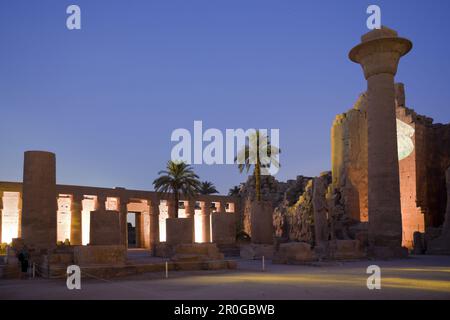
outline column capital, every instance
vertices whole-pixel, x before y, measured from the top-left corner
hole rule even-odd
[[[200,202],[201,214],[204,215],[210,215],[211,213],[211,201],[207,200],[208,201],[202,201]]]
[[[350,51],[349,56],[351,61],[358,63],[362,66],[366,80],[373,75],[384,73],[395,75],[397,71],[398,64],[401,57],[409,52],[412,47],[412,42],[405,38],[398,37],[397,32],[388,28],[383,26],[381,29],[375,29],[362,36],[362,42],[356,46]]]
[[[151,198],[147,200],[148,202],[149,207],[149,211],[150,215],[155,215],[159,216],[160,212],[159,211],[159,205],[160,200],[156,198]]]
[[[187,218],[193,217],[195,214],[195,205],[196,201],[194,199],[190,199],[188,200],[184,200],[185,208],[185,213]]]

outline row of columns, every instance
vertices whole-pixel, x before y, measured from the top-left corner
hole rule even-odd
[[[82,202],[85,196],[81,195],[75,194],[71,196],[71,237],[70,241],[72,245],[82,245],[82,216],[83,206]],[[151,198],[146,200],[149,208],[150,227],[149,234],[150,248],[156,244],[159,243],[159,227],[160,203],[159,199]],[[127,223],[128,205],[131,199],[125,198],[118,198],[117,209],[119,213],[120,233],[120,244],[128,246]],[[210,227],[211,223],[211,201],[200,201],[202,229],[203,231],[202,242],[211,242],[211,231]],[[193,218],[195,214],[195,207],[196,201],[184,201],[185,207],[185,214],[186,218]],[[108,197],[98,194],[96,204],[96,211],[106,211],[105,203]],[[176,206],[173,200],[167,200],[168,213],[168,217],[172,218],[176,216],[175,211]],[[226,202],[216,202],[220,205],[216,209],[217,213],[226,213]]]

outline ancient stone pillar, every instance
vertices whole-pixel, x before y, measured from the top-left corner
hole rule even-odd
[[[200,202],[201,212],[201,220],[203,233],[202,236],[202,242],[207,242],[207,243],[211,242],[211,227],[210,229],[211,223],[211,202],[209,201],[202,201]]]
[[[136,248],[140,248],[143,246],[142,239],[142,234],[143,236],[142,229],[143,226],[142,221],[142,214],[140,213],[136,213],[135,216],[135,236]]]
[[[186,218],[194,218],[195,212],[195,200],[187,200],[189,201],[184,201],[185,207],[185,212]]]
[[[166,200],[168,211],[168,217],[171,218],[175,218],[179,216],[176,214],[178,211],[178,204],[175,205],[175,203],[174,199],[170,199],[172,198]]]
[[[411,50],[412,44],[409,40],[398,37],[396,32],[383,26],[382,29],[375,29],[362,36],[362,42],[351,50],[349,56],[352,61],[361,64],[367,81],[368,107],[367,112],[368,134],[368,202],[369,224],[369,242],[372,248],[382,247],[400,248],[402,239],[402,225],[400,204],[399,168],[397,146],[394,78],[400,58]]]
[[[218,204],[217,213],[226,213],[226,202],[223,201],[219,201]]]
[[[26,244],[44,249],[51,248],[56,246],[57,232],[57,204],[56,181],[56,159],[55,154],[49,152],[35,151],[26,151],[24,157],[23,189],[22,228],[22,236]]]
[[[315,242],[316,246],[323,248],[328,240],[329,236],[327,214],[327,208],[326,193],[327,191],[326,176],[321,176],[313,179],[313,194],[312,199],[314,214],[314,220]]]
[[[71,245],[82,245],[82,203],[84,196],[82,195],[74,194],[71,198],[71,230],[70,241]]]
[[[98,195],[97,198],[96,207],[96,211],[100,211],[102,212],[106,211],[106,196],[100,195]]]
[[[127,219],[128,209],[127,207],[129,200],[125,198],[120,198],[119,201],[119,220],[120,226],[119,231],[120,229],[120,243],[126,247],[128,247],[128,230]]]
[[[150,247],[154,253],[155,247],[159,242],[160,238],[159,231],[159,213],[160,215],[159,206],[159,199],[152,199],[148,200],[149,205],[150,223]]]

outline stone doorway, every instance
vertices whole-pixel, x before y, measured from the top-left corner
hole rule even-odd
[[[140,212],[128,212],[127,215],[127,235],[128,239],[127,240],[128,248],[141,248],[140,237],[140,228],[139,224],[140,218]]]

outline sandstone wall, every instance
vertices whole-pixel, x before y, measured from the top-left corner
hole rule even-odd
[[[426,227],[437,227],[442,224],[447,201],[445,179],[445,171],[450,165],[450,125],[434,124],[432,119],[419,115],[412,110],[406,107],[404,88],[402,84],[396,84],[397,139],[399,146],[400,189],[401,197],[403,237],[403,246],[412,247],[413,241],[413,235],[415,231],[425,232]],[[363,222],[368,220],[367,177],[367,95],[362,94],[351,110],[336,117],[331,128],[332,162],[332,188],[339,191],[341,195],[345,213],[348,217]]]

